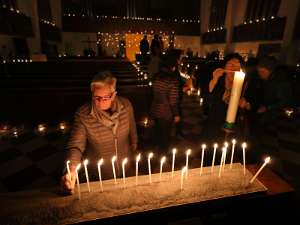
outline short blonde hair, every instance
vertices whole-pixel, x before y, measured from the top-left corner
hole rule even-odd
[[[91,92],[93,92],[95,88],[108,87],[110,88],[113,93],[116,89],[116,85],[117,79],[108,71],[103,71],[105,72],[101,72],[97,74],[96,74],[92,80],[90,87],[91,87]]]

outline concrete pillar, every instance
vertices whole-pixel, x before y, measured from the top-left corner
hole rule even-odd
[[[300,1],[298,0],[284,0],[286,1],[281,1],[281,4],[278,12],[278,16],[281,17],[286,17],[286,24],[283,37],[281,49],[280,60],[281,62],[289,64],[296,64],[300,59],[299,60],[300,52],[299,45],[299,41],[294,41],[293,38],[294,30],[296,25],[297,15],[298,11],[300,13],[299,9],[300,7]]]
[[[240,1],[232,0],[228,0],[225,22],[226,34],[226,39],[225,44],[226,42],[225,49],[225,54],[235,51],[234,46],[235,45],[232,43],[233,27],[243,23],[245,15],[247,8],[247,0],[238,0]]]
[[[202,0],[200,6],[200,29],[201,35],[206,32],[208,31],[209,27],[210,9],[211,7],[211,0]],[[203,45],[201,37],[200,38],[200,48],[201,46],[200,55],[202,56],[206,55],[206,53],[203,47]]]
[[[32,25],[33,31],[33,37],[27,38],[27,41],[29,48],[31,56],[32,54],[41,53],[41,49],[40,32],[39,22],[38,9],[37,0],[26,0],[28,1],[21,0],[17,0],[17,4],[20,11],[31,18]]]

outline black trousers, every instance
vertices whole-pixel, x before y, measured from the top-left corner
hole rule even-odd
[[[159,153],[160,154],[164,154],[168,152],[170,145],[171,138],[172,124],[173,122],[168,120],[157,118],[155,120],[155,125],[156,137]]]

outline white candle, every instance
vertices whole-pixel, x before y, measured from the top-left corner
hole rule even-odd
[[[232,147],[231,158],[230,165],[230,169],[232,169],[233,160],[234,156],[235,147],[236,141],[234,138],[232,141]]]
[[[175,160],[175,157],[177,150],[175,147],[172,151],[172,179],[174,175]]]
[[[186,152],[186,173],[185,173],[187,178],[188,175],[188,168],[189,160],[189,156],[191,153],[191,149],[188,149]]]
[[[152,183],[151,172],[151,158],[153,157],[153,153],[152,152],[148,154],[148,164],[149,178],[149,182]]]
[[[139,163],[141,156],[141,154],[139,153],[136,158],[136,186],[138,183],[138,171]]]
[[[186,166],[184,167],[183,168],[181,172],[181,191],[183,188],[183,183],[185,176],[184,176],[187,172],[187,167]]]
[[[78,194],[78,198],[81,199],[81,197],[80,184],[79,179],[78,172],[81,166],[80,162],[77,166],[75,171],[76,175],[77,184]]]
[[[231,93],[229,104],[226,117],[226,122],[229,123],[235,123],[236,116],[237,112],[243,85],[244,80],[245,76],[245,73],[244,73],[240,71],[234,73],[234,77]]]
[[[271,158],[269,157],[266,158],[264,163],[256,173],[252,179],[251,178],[250,183],[253,183],[254,181],[261,172],[266,165],[270,162]]]
[[[246,172],[246,166],[245,168],[246,163],[245,154],[245,150],[247,146],[248,145],[244,142],[242,145],[243,151],[243,171],[245,176]]]
[[[125,173],[125,167],[128,161],[127,157],[126,159],[125,157],[124,160],[122,161],[122,165],[123,179],[123,183],[125,187],[126,174]]]
[[[102,176],[101,173],[101,167],[103,163],[103,158],[101,158],[98,162],[97,166],[98,164],[98,171],[100,186],[101,192],[103,192]]]
[[[68,174],[70,179],[71,179],[71,174],[69,164],[70,164],[70,160],[67,160],[66,165]]]
[[[116,154],[115,156],[113,156],[111,161],[112,163],[112,167],[114,179],[115,185],[117,183],[116,176],[115,166],[115,162],[117,158]]]
[[[162,176],[163,165],[165,163],[166,159],[166,158],[164,155],[161,159],[160,166],[160,181]]]
[[[84,166],[86,179],[88,188],[89,193],[91,190],[90,191],[89,177],[87,168],[88,160],[86,160],[88,159],[84,160]]]
[[[201,162],[200,173],[200,177],[202,175],[203,167],[204,156],[205,152],[206,146],[204,143],[202,146],[202,151]]]
[[[227,155],[227,150],[229,145],[228,142],[225,142],[224,145],[225,149],[223,159],[223,163],[222,168],[223,166],[223,172],[225,169]]]
[[[226,149],[224,146],[222,149],[222,154],[220,163],[219,172],[219,177],[221,177],[222,168],[224,155],[226,150]]]
[[[213,156],[211,169],[211,173],[212,173],[214,169],[215,159],[216,152],[218,145],[219,144],[215,143],[214,146]]]

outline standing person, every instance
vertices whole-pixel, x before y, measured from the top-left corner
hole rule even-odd
[[[160,56],[161,52],[160,49],[161,51],[159,37],[157,34],[155,34],[151,42],[150,51],[151,49],[151,54],[157,54],[157,52]]]
[[[92,97],[90,102],[82,106],[75,114],[74,124],[69,141],[67,145],[67,160],[70,160],[71,178],[66,172],[62,177],[61,182],[63,189],[67,192],[72,193],[75,185],[75,169],[85,155],[91,163],[91,168],[94,170],[100,157],[109,162],[115,154],[117,158],[116,166],[118,174],[121,174],[120,168],[120,163],[123,158],[129,157],[131,153],[135,152],[137,147],[137,137],[136,126],[133,109],[131,103],[127,99],[117,96],[116,87],[116,78],[108,72],[102,72],[95,76],[91,83],[91,91]],[[104,179],[112,177],[111,167],[109,163],[105,163],[102,168],[102,172]]]
[[[142,55],[147,55],[147,54],[149,51],[149,43],[147,39],[147,35],[144,35],[143,39],[140,41],[140,51]]]
[[[156,75],[153,81],[153,100],[151,108],[151,114],[155,120],[155,125],[158,144],[158,148],[160,153],[165,153],[169,150],[172,127],[173,123],[177,123],[180,121],[179,110],[179,88],[179,84],[174,72],[176,69],[176,58],[169,54],[167,54],[163,57],[162,62],[161,71]]]

